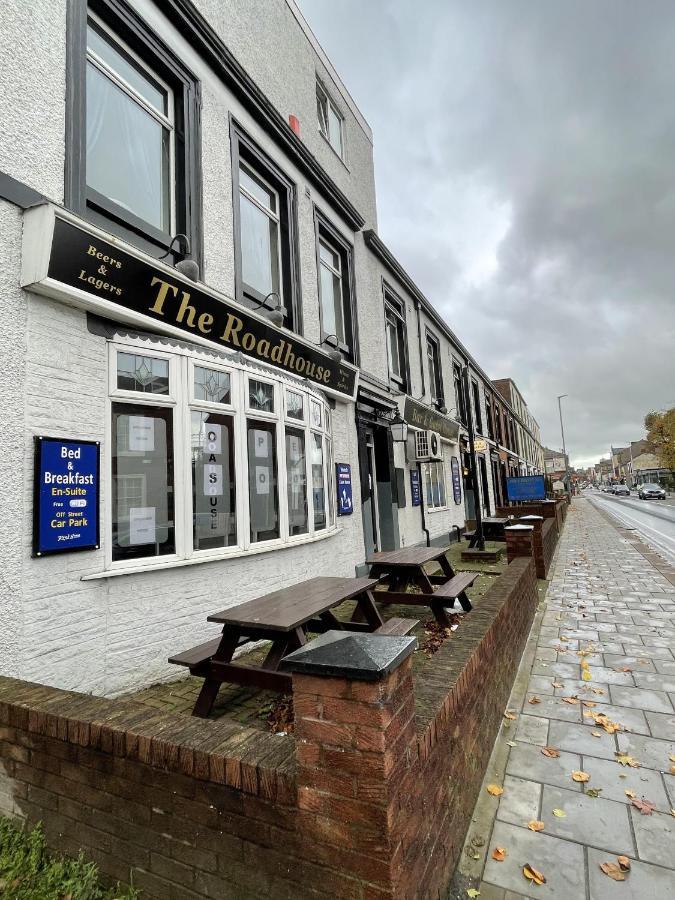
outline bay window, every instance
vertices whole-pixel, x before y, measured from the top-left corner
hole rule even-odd
[[[330,412],[322,394],[281,374],[252,373],[249,367],[236,361],[204,359],[187,350],[184,354],[112,344],[110,374],[110,476],[109,553],[107,562],[113,569],[224,557],[312,539],[335,528]]]

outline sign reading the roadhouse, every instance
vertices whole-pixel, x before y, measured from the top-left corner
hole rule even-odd
[[[545,479],[543,475],[532,476],[506,477],[507,493],[508,501],[524,501],[529,500],[536,501],[546,499]]]
[[[452,482],[454,501],[456,505],[461,504],[462,495],[461,488],[461,479],[459,462],[456,456],[451,457],[451,464]]]
[[[444,438],[451,441],[457,441],[459,432],[459,423],[435,410],[420,403],[406,395],[403,417],[409,425],[422,430],[431,430],[438,433]]]
[[[418,469],[411,469],[410,472],[411,494],[411,506],[421,506],[421,500],[420,474]]]
[[[351,469],[350,464],[336,463],[336,472],[338,503],[338,516],[352,515],[353,509]]]
[[[354,398],[357,370],[340,360],[335,360],[318,348],[306,344],[287,331],[279,329],[216,295],[203,287],[157,268],[56,215],[47,275],[50,280],[81,290],[109,304],[114,318],[113,309],[130,311],[222,348],[239,351],[253,358],[307,379],[315,385]]]
[[[99,442],[80,441],[37,436],[35,440],[35,460],[33,526],[33,556],[41,555],[99,548]]]

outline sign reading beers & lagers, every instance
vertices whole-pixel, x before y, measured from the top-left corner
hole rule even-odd
[[[358,371],[342,360],[334,360],[325,352],[284,329],[275,327],[262,316],[256,315],[207,287],[186,280],[173,268],[152,263],[68,213],[46,204],[26,212],[24,219],[24,241],[22,271],[22,286],[106,317],[139,327],[191,339],[196,343],[240,352],[250,357],[306,379],[330,393],[350,399],[355,397]]]

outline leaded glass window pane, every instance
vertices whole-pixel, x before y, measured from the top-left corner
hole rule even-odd
[[[194,366],[194,399],[215,403],[231,404],[231,379],[229,373],[198,366]]]
[[[152,394],[169,394],[169,361],[165,359],[120,352],[117,355],[117,387],[120,389]]]
[[[274,412],[274,392],[273,385],[252,379],[249,379],[249,408],[269,413]]]
[[[312,487],[315,531],[326,529],[326,513],[325,494],[326,490],[325,481],[324,462],[323,439],[321,435],[312,433],[311,438]]]
[[[249,420],[247,440],[248,449],[250,540],[254,543],[274,539],[280,536],[279,508],[277,476],[276,427],[273,423]]]
[[[308,529],[307,480],[305,445],[305,432],[293,429],[286,429],[287,497],[288,501],[289,535],[293,536],[307,533]]]
[[[191,460],[193,503],[193,545],[195,550],[201,550],[233,546],[237,543],[235,479],[234,464],[234,421],[232,417],[213,413],[200,412],[193,410],[191,414]]]
[[[287,416],[300,421],[304,420],[304,399],[302,395],[291,391],[286,391],[286,398]]]

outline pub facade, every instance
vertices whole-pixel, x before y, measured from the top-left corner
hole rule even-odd
[[[15,0],[4,9],[3,56],[7,61],[2,111],[7,137],[0,147],[0,207],[3,386],[1,477],[5,490],[0,616],[0,672],[59,686],[111,696],[176,675],[166,657],[213,635],[204,625],[209,612],[317,574],[354,576],[373,550],[452,540],[480,505],[488,513],[498,501],[490,455],[507,453],[519,473],[530,474],[527,460],[488,435],[490,381],[378,237],[371,130],[292,0],[270,0],[262,17],[241,3],[200,0],[38,0],[30,8]],[[469,416],[477,436],[475,479],[467,448]],[[505,398],[498,398],[505,415],[516,415]]]

